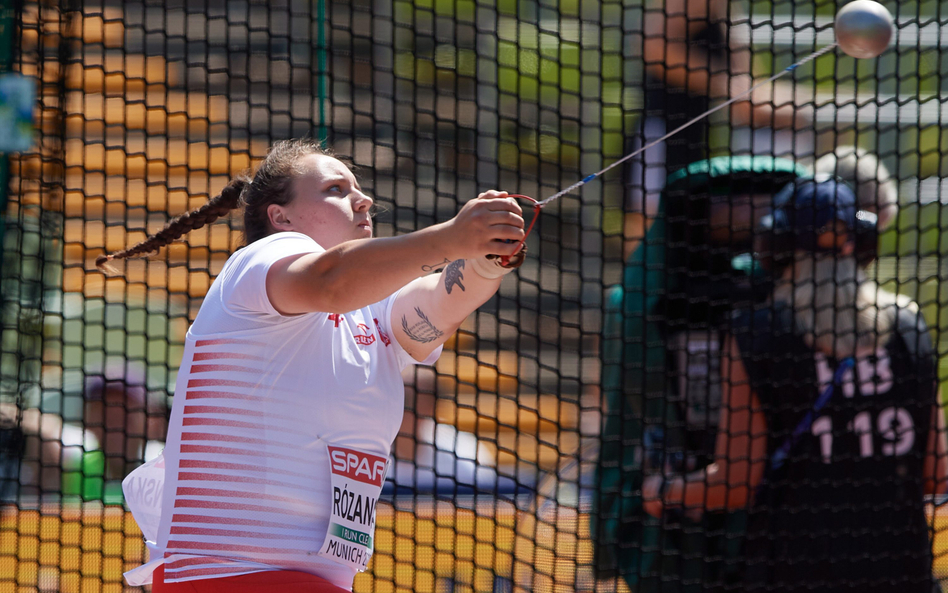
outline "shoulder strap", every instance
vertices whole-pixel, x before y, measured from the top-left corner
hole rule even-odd
[[[856,361],[851,357],[842,360],[837,368],[832,381],[824,390],[792,431],[771,456],[768,470],[768,474],[780,469],[802,435],[810,431],[812,424],[821,410],[828,404],[846,372],[854,367]]]

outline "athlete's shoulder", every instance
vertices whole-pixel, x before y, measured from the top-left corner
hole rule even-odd
[[[323,251],[322,247],[314,240],[306,235],[296,232],[281,232],[266,236],[238,249],[226,262],[225,269],[241,268],[253,262],[267,261],[272,262],[291,255]]]
[[[234,255],[245,254],[253,254],[268,250],[281,249],[296,249],[318,251],[324,250],[314,239],[302,233],[290,231],[274,233],[253,242],[237,251]]]
[[[934,355],[934,350],[928,326],[917,304],[912,301],[900,299],[895,306],[895,314],[896,318],[895,331],[910,353],[918,357],[930,357]]]

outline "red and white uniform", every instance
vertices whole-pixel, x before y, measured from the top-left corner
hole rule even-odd
[[[167,443],[163,454],[165,469],[155,550],[163,555],[165,583],[239,575],[258,571],[286,569],[312,573],[349,590],[358,568],[321,551],[329,529],[371,548],[375,499],[357,494],[359,462],[343,472],[331,470],[330,457],[360,461],[372,460],[372,481],[378,484],[403,416],[404,392],[401,370],[416,362],[391,336],[391,312],[395,296],[347,314],[313,313],[289,317],[278,314],[267,298],[265,281],[270,265],[290,255],[323,251],[317,243],[303,234],[290,232],[271,235],[240,250],[229,259],[209,291],[188,335],[178,376]],[[128,573],[129,582],[147,583],[157,561]],[[424,363],[436,361],[440,348]],[[344,525],[330,522],[341,514]],[[348,529],[363,523],[368,529]]]

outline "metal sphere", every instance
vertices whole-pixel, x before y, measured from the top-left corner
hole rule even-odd
[[[894,25],[892,16],[884,6],[872,0],[854,0],[843,7],[837,14],[835,22],[835,30],[836,40],[840,48],[848,55],[855,58],[875,58],[885,51],[891,41]]]

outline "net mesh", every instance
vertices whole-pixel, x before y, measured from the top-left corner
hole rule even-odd
[[[229,180],[260,161],[273,141],[302,135],[321,139],[354,165],[363,188],[382,208],[375,232],[392,237],[447,220],[480,191],[497,188],[543,199],[683,123],[750,81],[777,72],[833,40],[833,2],[697,2],[470,0],[89,1],[8,3],[15,33],[12,69],[37,81],[35,147],[9,156],[9,194],[4,217],[0,354],[0,591],[130,591],[121,574],[147,560],[141,533],[122,502],[121,479],[162,449],[185,335],[213,279],[242,241],[237,217],[196,230],[153,257],[122,262],[121,275],[105,276],[94,267],[96,256],[130,246],[216,195]],[[405,416],[393,450],[370,569],[355,578],[355,591],[711,591],[747,579],[746,516],[697,506],[651,518],[641,510],[643,477],[699,471],[713,460],[720,411],[724,317],[746,304],[718,260],[740,255],[738,214],[714,218],[715,196],[736,196],[743,179],[769,178],[765,196],[836,147],[856,145],[879,157],[897,185],[900,209],[881,237],[870,277],[919,304],[941,361],[943,115],[942,4],[933,2],[888,2],[898,25],[892,48],[878,59],[857,61],[835,51],[801,67],[749,102],[716,116],[544,208],[528,241],[529,257],[491,300],[467,319],[435,365],[405,371]],[[708,157],[753,155],[786,159],[793,169],[781,176],[751,168],[726,180],[727,190],[663,189],[667,174]],[[908,486],[891,497],[911,497],[933,540],[928,554],[906,543],[906,558],[924,563],[929,580],[946,576],[940,515]],[[870,455],[892,456],[904,433],[894,411]],[[695,228],[734,231],[735,235],[716,245]],[[882,501],[859,518],[887,512]],[[865,537],[884,541],[884,526]],[[817,528],[811,541],[833,539]],[[840,533],[861,528],[840,523]]]

